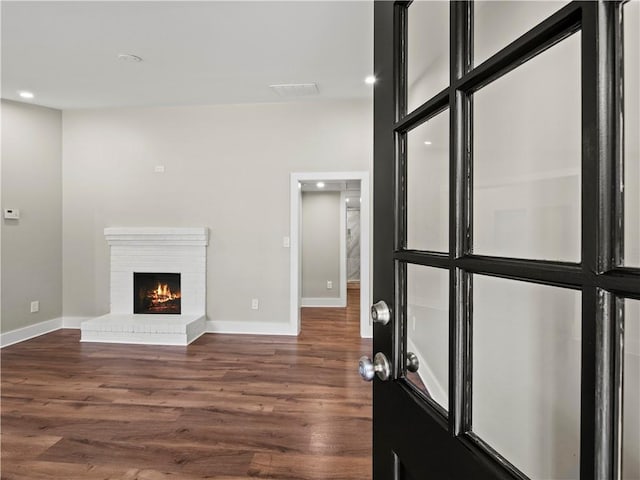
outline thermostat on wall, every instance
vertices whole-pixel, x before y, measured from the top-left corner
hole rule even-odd
[[[7,219],[19,219],[20,217],[20,213],[19,209],[4,209],[4,218]]]

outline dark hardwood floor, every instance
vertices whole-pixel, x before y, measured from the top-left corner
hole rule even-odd
[[[357,371],[358,357],[371,352],[371,341],[359,339],[357,291],[350,289],[348,309],[303,309],[301,336],[282,337],[206,334],[188,347],[169,347],[80,343],[78,330],[61,330],[1,350],[2,370],[1,479],[62,479],[183,480],[202,479],[237,480],[246,478],[348,480],[371,479],[371,385],[360,380]]]

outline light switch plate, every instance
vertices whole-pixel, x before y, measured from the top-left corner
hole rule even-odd
[[[4,209],[4,218],[7,219],[19,219],[20,217],[20,213],[19,209],[14,209],[8,208],[10,209]]]

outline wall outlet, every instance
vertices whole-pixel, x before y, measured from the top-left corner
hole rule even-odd
[[[259,308],[259,299],[255,298],[251,300],[251,309],[256,310],[260,309]]]
[[[30,312],[33,313],[39,312],[39,301],[32,301],[30,305]]]
[[[333,287],[333,282],[331,281],[327,281],[327,289],[332,289]]]
[[[165,166],[163,165],[156,165],[154,168],[154,172],[157,173],[165,173]]]
[[[284,237],[283,238],[283,247],[285,248],[289,248],[290,246],[290,237],[286,236]]]

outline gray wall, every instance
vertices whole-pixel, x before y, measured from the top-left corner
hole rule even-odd
[[[89,317],[107,313],[109,309],[109,249],[103,235],[103,228],[114,226],[205,226],[210,228],[207,273],[207,315],[210,320],[228,321],[289,322],[289,250],[283,247],[283,236],[289,236],[289,185],[291,172],[338,171],[369,171],[372,153],[371,101],[335,102],[96,110],[64,111],[63,207],[64,211],[64,316]],[[260,310],[251,310],[251,298],[259,298]],[[165,165],[165,174],[153,173],[156,165]]]
[[[340,247],[341,237],[340,221],[341,197],[340,192],[302,192],[301,199],[302,211],[301,232],[301,268],[302,298],[338,298],[340,294]],[[327,289],[327,281],[333,281],[333,289]]]
[[[1,331],[5,332],[62,316],[62,205],[61,182],[62,154],[62,116],[60,111],[9,101],[2,100],[2,149],[2,168],[1,192],[2,208],[15,208],[20,210],[21,218],[17,220],[2,220],[1,230],[2,242],[2,284]],[[41,310],[37,313],[30,313],[30,301],[39,300]]]

